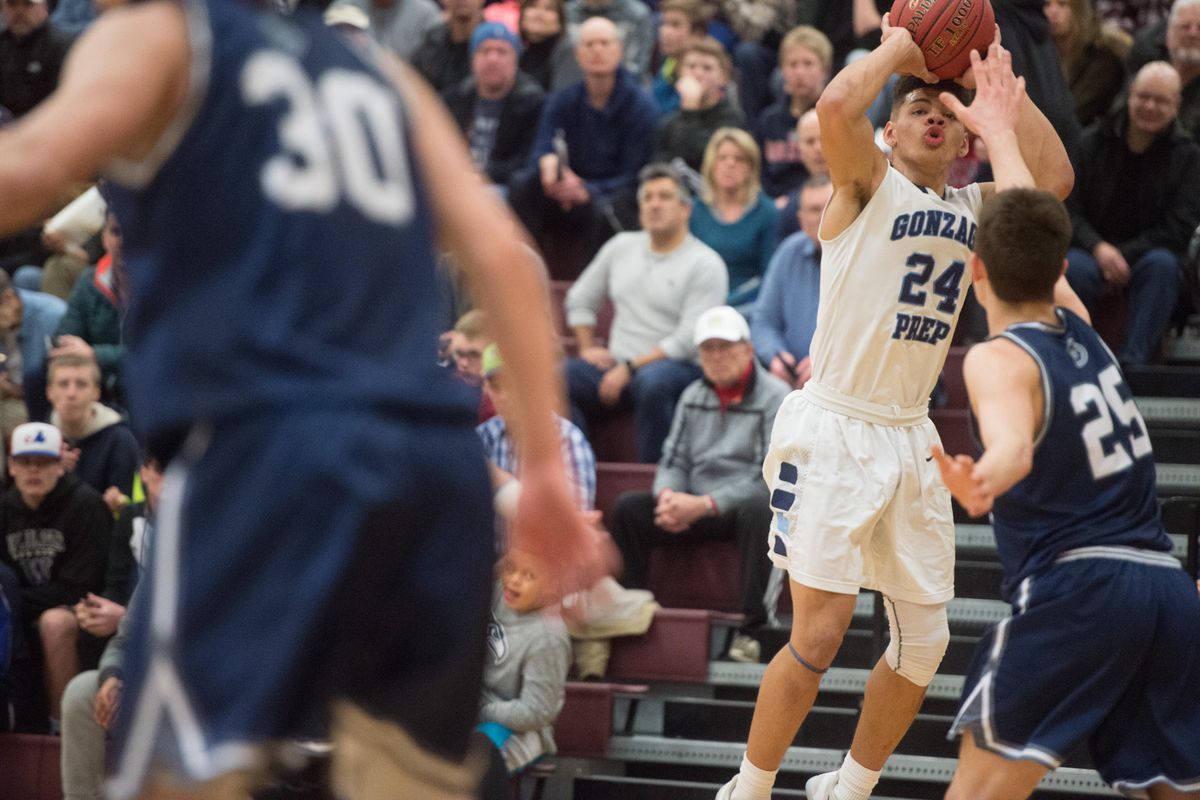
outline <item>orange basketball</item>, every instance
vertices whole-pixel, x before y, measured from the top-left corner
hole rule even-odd
[[[922,51],[928,69],[942,79],[951,79],[960,76],[970,67],[970,51],[975,50],[982,52],[992,43],[995,31],[995,15],[989,0],[894,0],[889,17],[890,25],[906,28]]]

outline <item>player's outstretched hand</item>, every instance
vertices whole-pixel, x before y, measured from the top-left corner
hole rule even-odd
[[[882,34],[881,46],[893,39],[899,39],[905,52],[902,61],[894,68],[898,74],[910,74],[920,78],[927,83],[937,83],[940,79],[927,68],[922,51],[906,28],[890,25],[889,14],[882,14],[880,26]]]
[[[976,95],[970,106],[965,106],[949,92],[942,92],[939,99],[974,133],[983,137],[996,133],[1015,130],[1025,92],[1025,79],[1013,74],[1011,54],[1002,47],[998,35],[989,47],[986,59],[982,59],[977,51],[971,51],[971,71],[975,85]]]
[[[976,89],[976,84],[973,67],[968,67],[966,71],[960,76],[954,79],[955,82],[970,90]],[[1001,46],[1001,31],[999,25],[995,25],[993,43],[993,45]]]
[[[970,516],[979,517],[991,510],[994,497],[986,488],[983,481],[976,472],[974,459],[966,455],[949,456],[939,446],[933,445],[932,454],[938,466],[944,481],[953,496]]]
[[[563,595],[588,588],[600,577],[617,572],[620,560],[608,534],[591,523],[587,515],[578,509],[575,498],[569,490],[560,465],[542,466],[527,463],[522,470],[521,491],[513,524],[510,530],[511,546],[538,559],[547,575],[553,575]]]

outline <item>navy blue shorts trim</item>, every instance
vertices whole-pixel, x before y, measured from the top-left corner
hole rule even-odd
[[[1086,743],[1099,774],[1113,786],[1141,787],[1163,781],[1181,788],[1200,789],[1200,601],[1194,584],[1179,566],[1108,556],[1062,561],[1021,585],[1012,617],[993,628],[980,643],[965,685],[959,712],[950,732],[951,739],[969,729],[977,746],[1011,759],[1030,760],[1055,769],[1078,746]]]
[[[148,608],[136,607],[122,722],[127,738],[117,795],[130,790],[153,765],[186,779],[204,780],[252,764],[261,743],[327,735],[331,703],[342,698],[385,720],[394,721],[432,753],[461,762],[478,707],[494,554],[490,490],[478,438],[471,427],[419,423],[378,415],[319,413],[283,414],[214,427],[200,453],[190,445],[169,469],[152,550]]]

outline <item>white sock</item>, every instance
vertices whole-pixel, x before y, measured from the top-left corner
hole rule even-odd
[[[848,752],[842,765],[839,770],[838,781],[833,793],[834,800],[867,800],[880,779],[880,772],[868,769],[856,762]]]
[[[769,771],[758,768],[749,761],[748,756],[744,756],[738,775],[737,783],[732,793],[732,800],[770,800],[771,792],[778,770]]]

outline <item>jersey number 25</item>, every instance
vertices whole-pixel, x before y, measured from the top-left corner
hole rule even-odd
[[[1099,373],[1099,384],[1084,383],[1072,386],[1070,399],[1077,417],[1087,414],[1093,408],[1098,415],[1083,426],[1082,433],[1093,478],[1099,480],[1129,468],[1134,460],[1150,454],[1152,449],[1146,427],[1133,399],[1124,399],[1119,389],[1125,384],[1116,365],[1111,365]],[[1118,436],[1111,441],[1111,450],[1106,452],[1105,440],[1114,433],[1113,415],[1125,430],[1124,442]]]
[[[345,69],[326,69],[314,83],[295,59],[278,52],[264,51],[251,56],[241,74],[241,93],[247,105],[268,105],[280,100],[286,105],[277,128],[282,151],[268,160],[260,172],[264,193],[281,207],[299,211],[325,212],[332,210],[343,196],[368,219],[385,224],[404,224],[413,214],[412,187],[398,102],[390,91],[369,75]]]

